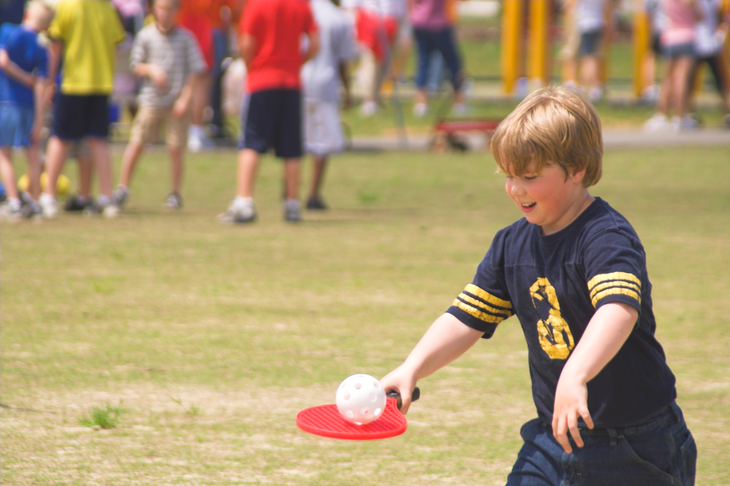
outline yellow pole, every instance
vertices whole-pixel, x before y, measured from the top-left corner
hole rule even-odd
[[[522,18],[523,0],[503,0],[501,65],[504,94],[512,94],[515,88],[516,82],[520,74],[519,69],[519,63],[522,57],[522,47],[521,42],[522,32]]]
[[[648,16],[642,6],[643,2],[635,2],[638,4],[635,10],[633,28],[633,78],[634,96],[641,97],[644,89],[647,87],[643,74],[643,67],[649,48],[649,34],[650,28]]]
[[[549,42],[548,33],[550,8],[550,0],[531,0],[529,4],[529,24],[530,26],[529,37],[528,71],[527,75],[530,82],[534,87],[541,87],[549,84],[549,66],[548,59]]]

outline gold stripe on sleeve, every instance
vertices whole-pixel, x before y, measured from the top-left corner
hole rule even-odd
[[[634,299],[641,303],[641,299],[639,294],[632,290],[624,288],[619,288],[613,287],[596,294],[592,299],[592,303],[595,308],[598,301],[603,298],[610,295],[625,295]]]
[[[596,285],[591,291],[590,296],[592,300],[596,294],[608,288],[619,287],[623,288],[627,288],[633,290],[637,293],[641,293],[641,287],[633,283],[624,281],[613,281]]]
[[[513,308],[510,302],[496,297],[473,284],[468,284],[465,289],[465,291],[471,294],[488,303],[499,307],[503,307],[507,309]]]
[[[458,300],[464,301],[466,303],[471,304],[482,311],[486,311],[493,314],[499,314],[504,315],[504,318],[510,317],[512,314],[511,310],[507,309],[501,309],[494,307],[489,306],[481,301],[474,298],[463,292],[458,296]]]
[[[499,316],[495,316],[481,311],[461,301],[457,297],[454,301],[452,305],[456,307],[478,319],[484,322],[498,324],[505,319]]]
[[[602,274],[597,275],[591,279],[588,283],[588,287],[589,291],[597,284],[615,280],[623,280],[636,283],[641,287],[641,282],[639,278],[632,274],[624,272],[612,272],[614,273]]]

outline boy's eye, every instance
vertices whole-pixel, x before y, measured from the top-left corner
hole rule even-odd
[[[534,180],[538,177],[535,175],[528,175],[523,177],[524,179],[529,181]]]

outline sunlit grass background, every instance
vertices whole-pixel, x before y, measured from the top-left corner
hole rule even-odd
[[[333,161],[324,194],[333,209],[323,214],[306,213],[302,225],[282,222],[280,164],[271,157],[264,158],[256,189],[261,221],[248,227],[219,226],[214,220],[234,195],[235,152],[223,151],[188,156],[184,211],[172,215],[161,208],[168,189],[168,165],[164,152],[154,149],[142,159],[126,212],[116,221],[62,214],[58,220],[1,226],[0,428],[2,484],[227,484],[362,485],[503,484],[520,445],[519,426],[534,416],[523,336],[515,318],[504,322],[493,339],[479,343],[460,360],[420,383],[424,396],[411,409],[409,430],[399,438],[366,443],[337,441],[306,435],[295,427],[295,414],[304,407],[333,402],[337,384],[350,374],[364,372],[380,377],[400,363],[428,326],[467,284],[496,231],[520,216],[506,196],[492,157],[485,153],[452,154],[363,152],[342,154]],[[646,246],[660,340],[678,380],[679,402],[699,445],[698,485],[730,485],[730,361],[727,317],[730,313],[730,167],[727,146],[607,151],[603,179],[592,193],[603,197],[631,220]],[[111,430],[81,424],[96,408],[124,410]],[[69,161],[65,171],[74,180],[75,166]]]

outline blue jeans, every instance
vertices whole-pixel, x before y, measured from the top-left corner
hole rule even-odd
[[[453,85],[454,91],[459,91],[463,81],[463,75],[461,65],[461,61],[456,47],[453,28],[447,27],[436,31],[414,28],[414,36],[416,41],[418,54],[418,68],[416,80],[416,84],[418,88],[425,88],[427,84],[427,80],[431,61],[431,56],[434,51],[440,52],[446,65],[449,69],[451,73],[451,80]]]
[[[577,448],[571,438],[572,454],[566,453],[552,435],[551,426],[537,419],[528,422],[520,429],[524,443],[507,481],[507,486],[674,486],[694,486],[697,451],[695,442],[676,403],[673,403],[639,424],[626,427],[597,429],[580,429],[584,448]]]

